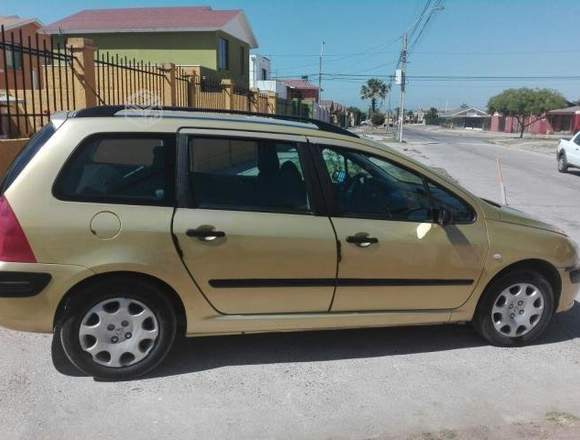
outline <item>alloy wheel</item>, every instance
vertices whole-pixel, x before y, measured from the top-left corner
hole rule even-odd
[[[137,300],[121,297],[104,300],[98,303],[87,312],[81,322],[78,335],[81,348],[86,352],[90,354],[94,362],[103,366],[115,368],[126,367],[137,363],[145,359],[154,347],[159,335],[159,324],[156,316],[149,307]]]
[[[491,317],[495,330],[502,335],[510,337],[519,337],[528,333],[537,326],[541,319],[545,304],[544,295],[542,291],[535,285],[528,283],[517,283],[508,287],[501,292],[496,299],[491,312]]]

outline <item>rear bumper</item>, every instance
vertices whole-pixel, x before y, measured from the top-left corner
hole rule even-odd
[[[0,272],[0,298],[18,298],[35,296],[44,290],[53,277],[50,274],[37,272]]]
[[[16,330],[49,333],[53,331],[54,316],[61,299],[68,290],[80,281],[93,273],[82,266],[48,264],[14,263],[0,262],[0,326]]]

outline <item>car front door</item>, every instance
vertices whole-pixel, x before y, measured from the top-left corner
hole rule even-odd
[[[568,157],[569,164],[580,168],[580,132],[578,132],[568,144],[569,145],[570,153]]]
[[[301,312],[325,312],[329,310],[336,279],[337,252],[336,239],[329,217],[319,214],[320,188],[310,183],[317,181],[304,137],[275,135],[224,131],[182,130],[179,136],[178,164],[182,182],[179,195],[180,205],[175,214],[173,231],[183,255],[183,261],[200,289],[212,305],[220,312],[226,314],[292,313]]]
[[[487,250],[487,241],[484,223],[469,204],[439,183],[424,178],[421,174],[384,157],[347,148],[348,144],[330,145],[319,139],[311,141],[319,144],[318,167],[329,200],[334,201],[332,220],[340,245],[338,281],[331,311],[408,310],[454,309],[464,303],[471,294],[482,271],[484,256]],[[433,220],[443,209],[453,214],[453,224],[442,226]]]

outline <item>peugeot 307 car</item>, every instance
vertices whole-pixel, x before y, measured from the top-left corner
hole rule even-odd
[[[490,343],[502,346],[522,345],[535,340],[545,331],[554,315],[572,307],[580,285],[580,264],[576,245],[562,230],[519,212],[478,198],[448,178],[384,146],[323,122],[279,117],[167,108],[141,112],[120,107],[102,107],[58,115],[32,138],[7,171],[0,190],[0,325],[16,330],[54,333],[71,363],[90,376],[112,379],[127,379],[147,373],[162,362],[176,337],[469,322]]]

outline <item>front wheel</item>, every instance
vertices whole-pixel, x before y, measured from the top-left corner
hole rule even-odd
[[[143,375],[155,368],[165,357],[169,351],[176,335],[176,316],[170,301],[157,287],[140,280],[115,279],[96,283],[78,290],[67,307],[64,318],[58,327],[54,337],[60,337],[64,351],[71,362],[84,373],[99,378],[115,380],[127,380]]]
[[[562,173],[566,173],[568,170],[569,164],[568,166],[567,158],[565,153],[561,153],[559,157],[558,158],[558,171]]]
[[[476,312],[474,323],[475,329],[491,344],[501,346],[513,346],[526,345],[541,336],[549,324],[554,311],[554,295],[552,287],[543,275],[528,271],[517,271],[503,276],[490,284],[484,293]]]

